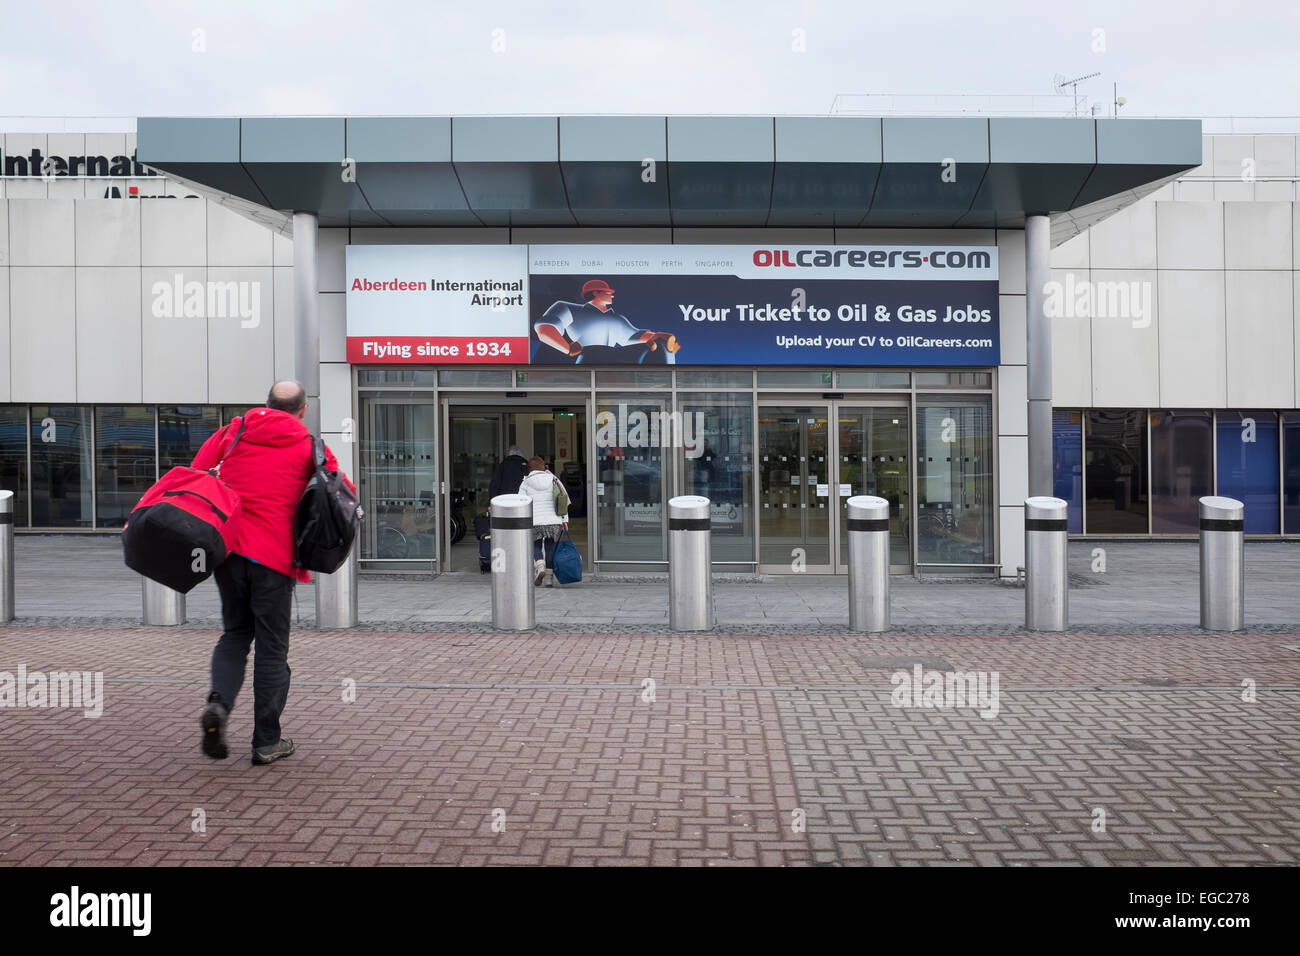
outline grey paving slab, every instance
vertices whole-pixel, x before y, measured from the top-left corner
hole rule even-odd
[[[1196,540],[1161,542],[1070,542],[1070,621],[1072,629],[1196,629],[1199,622],[1199,558]],[[16,539],[16,608],[19,624],[55,620],[87,623],[139,621],[141,611],[140,577],[124,566],[117,536],[19,535]],[[844,577],[807,575],[765,576],[748,574],[714,576],[715,613],[720,629],[768,627],[795,634],[801,628],[847,628],[848,588]],[[901,632],[925,630],[948,633],[1004,633],[1022,628],[1024,591],[1012,583],[983,578],[894,576],[891,580],[891,624]],[[430,576],[363,575],[359,587],[359,614],[365,626],[410,625],[419,629],[440,623],[459,626],[488,625],[491,620],[489,577],[470,571]],[[668,583],[663,574],[640,577],[600,575],[571,586],[535,590],[538,626],[606,627],[612,631],[667,627]],[[1246,546],[1246,616],[1248,629],[1282,632],[1300,629],[1300,541],[1249,541]],[[187,614],[190,623],[217,626],[221,613],[215,584],[209,579],[188,595]],[[294,618],[300,627],[315,621],[313,588],[298,587]],[[1105,571],[1095,571],[1097,548],[1104,551]]]

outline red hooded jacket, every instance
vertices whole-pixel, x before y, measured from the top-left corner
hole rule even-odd
[[[310,433],[301,420],[289,412],[260,407],[234,419],[204,442],[193,462],[193,468],[208,470],[221,462],[220,476],[242,499],[242,519],[233,552],[305,583],[311,579],[305,570],[293,568],[294,554],[293,527],[296,508],[314,469]],[[241,420],[247,422],[243,436],[228,458],[222,459],[239,430]],[[334,454],[325,447],[326,464],[331,471],[339,468]]]

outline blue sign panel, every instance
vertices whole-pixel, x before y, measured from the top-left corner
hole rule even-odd
[[[817,366],[997,366],[1000,358],[996,250],[980,247],[937,250],[906,247],[832,247],[828,249],[752,249],[748,247],[631,247],[621,255],[615,247],[535,247],[530,248],[529,307],[530,362],[534,364],[648,364]],[[870,270],[873,260],[881,264],[880,274]]]

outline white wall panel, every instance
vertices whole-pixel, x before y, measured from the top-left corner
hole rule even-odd
[[[1023,365],[1027,363],[1026,350],[1026,322],[1027,298],[1023,295],[1012,295],[1000,294],[999,299],[999,318],[1001,363],[1007,365]]]
[[[1158,269],[1220,269],[1224,268],[1223,209],[1222,204],[1195,202],[1156,203],[1158,250]]]
[[[1254,137],[1253,149],[1256,162],[1256,177],[1295,177],[1297,172],[1297,137],[1293,135],[1260,135]]]
[[[209,401],[225,404],[251,402],[265,395],[274,381],[273,270],[269,267],[209,268],[207,274],[209,286],[216,289],[234,283],[239,295],[238,308],[230,300],[210,303],[207,316]]]
[[[1291,181],[1257,181],[1254,185],[1254,202],[1273,202],[1292,203],[1296,197],[1295,184]]]
[[[77,399],[79,403],[140,403],[142,394],[141,293],[138,268],[80,267],[76,271],[76,356]]]
[[[76,402],[76,293],[75,268],[68,267],[14,267],[10,269],[10,346],[12,350],[11,381],[12,400],[19,403]]]
[[[1073,237],[1052,250],[1050,264],[1053,269],[1088,269],[1090,264],[1089,253],[1089,232],[1084,233]]]
[[[1076,309],[1062,309],[1068,313],[1052,318],[1052,340],[1053,370],[1052,393],[1054,406],[1069,407],[1089,407],[1092,403],[1092,355],[1091,320],[1088,314],[1076,314]],[[1051,279],[1065,287],[1067,276],[1073,276],[1075,282],[1089,280],[1088,270],[1054,270]]]
[[[1290,270],[1293,259],[1292,215],[1292,203],[1258,202],[1224,204],[1225,265],[1228,270]]]
[[[320,362],[346,362],[346,348],[345,295],[338,293],[322,293],[317,296],[320,339]]]
[[[274,293],[274,322],[275,378],[278,380],[294,378],[293,273],[292,268],[276,267],[273,271]]]
[[[207,238],[206,234],[207,202],[194,200],[170,202],[165,200],[141,200],[141,263],[146,266],[205,267],[207,262]]]
[[[1216,271],[1201,270],[1189,271],[1162,270],[1158,275],[1158,298],[1161,316],[1159,345],[1160,395],[1157,405],[1161,408],[1224,408],[1227,404],[1225,297],[1224,273]]]
[[[51,199],[58,199],[75,200],[87,198],[87,184],[85,180],[58,177],[52,180],[46,185],[46,196]],[[91,198],[102,197],[102,191],[90,193]]]
[[[9,201],[10,260],[13,266],[71,266],[75,264],[75,202],[70,199],[31,199]]]
[[[9,201],[0,199],[0,268],[10,264],[9,217]]]
[[[317,240],[317,291],[322,292],[345,292],[345,250],[348,239],[348,230],[342,228],[318,229]]]
[[[1233,182],[1214,182],[1213,201],[1226,203],[1233,202],[1253,202],[1255,198],[1254,191],[1255,182],[1245,181],[1237,181]]]
[[[1000,500],[1001,505],[1023,506],[1024,499],[1028,496],[1028,436],[1010,436],[1004,435],[998,437]]]
[[[999,368],[997,380],[998,423],[999,435],[1027,435],[1027,370],[1025,366],[1004,366]]]
[[[273,266],[293,266],[293,245],[292,238],[276,232],[272,234],[273,260]]]
[[[1090,266],[1095,269],[1156,269],[1156,203],[1142,202],[1133,205],[1096,224],[1088,231]]]
[[[1109,270],[1092,269],[1091,275],[1094,302],[1091,323],[1093,395],[1092,406],[1140,407],[1157,403],[1159,392],[1158,342],[1159,327],[1159,301],[1155,271]],[[1130,297],[1130,309],[1135,301],[1149,313],[1141,317],[1134,315],[1102,316],[1098,300],[1105,283],[1126,283],[1132,291],[1136,282],[1136,299]]]
[[[273,265],[273,232],[264,226],[217,204],[208,204],[206,214],[207,244],[207,263],[208,267],[269,266]]]
[[[1016,568],[1024,566],[1024,536],[1023,501],[1017,506],[999,507],[999,519],[1001,575],[1005,577],[1016,577]]]
[[[154,315],[156,299],[161,312],[175,312],[172,293],[155,291],[155,283],[172,287],[177,268],[146,268],[141,269],[141,322],[143,351],[143,401],[147,403],[172,404],[204,404],[209,402],[208,383],[208,348],[207,319],[203,316],[184,316],[183,312],[169,315]],[[187,268],[182,271],[186,281],[206,282],[206,268]]]
[[[1019,230],[997,230],[997,238],[999,269],[999,291],[1005,294],[1025,294],[1025,247],[1024,232]]]
[[[1217,178],[1221,177],[1240,178],[1244,170],[1243,161],[1247,159],[1253,159],[1255,151],[1254,136],[1233,136],[1219,135],[1213,137],[1213,175]]]
[[[321,380],[321,424],[323,432],[337,432],[342,431],[344,420],[353,417],[351,405],[351,380],[350,365],[335,363],[323,363],[320,370]]]
[[[89,200],[75,204],[75,261],[78,266],[139,266],[141,262],[141,203],[137,201],[115,200]]]
[[[1227,271],[1226,278],[1227,404],[1232,408],[1283,407],[1293,398],[1295,389],[1293,275],[1289,271],[1255,272]]]
[[[1207,181],[1202,182],[1184,181],[1177,185],[1176,194],[1177,199],[1182,202],[1199,202],[1210,203],[1214,201],[1214,183]]]

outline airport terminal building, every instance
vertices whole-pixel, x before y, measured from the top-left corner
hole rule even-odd
[[[486,509],[493,469],[512,446],[544,458],[570,491],[573,534],[588,567],[607,572],[664,570],[668,498],[699,493],[712,500],[713,557],[718,571],[833,574],[846,571],[845,497],[867,492],[890,500],[892,566],[898,573],[1014,575],[1023,562],[1023,499],[1032,491],[1067,499],[1071,533],[1091,538],[1195,535],[1197,497],[1217,492],[1245,500],[1248,535],[1300,537],[1300,221],[1296,135],[1203,136],[1199,121],[1061,118],[613,117],[140,119],[136,133],[7,133],[0,163],[0,486],[17,492],[15,523],[21,530],[111,533],[161,471],[189,460],[211,431],[263,398],[274,378],[297,377],[309,387],[318,427],[363,491],[362,571],[461,572],[478,568],[472,518]]]

